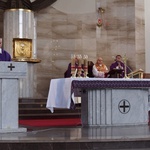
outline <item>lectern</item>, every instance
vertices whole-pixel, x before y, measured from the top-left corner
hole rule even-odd
[[[18,119],[18,107],[19,89],[19,79],[21,78],[25,78],[27,73],[27,63],[25,62],[0,62],[0,133],[13,132],[25,132],[27,131],[26,128],[19,128]]]
[[[122,78],[125,77],[121,75],[125,72],[124,71],[123,69],[112,69],[114,70],[110,70],[107,75],[108,75],[109,78]]]

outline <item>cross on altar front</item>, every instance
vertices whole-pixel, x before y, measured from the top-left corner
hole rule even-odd
[[[13,68],[14,68],[16,67],[12,65],[12,63],[9,64],[11,65],[7,67],[11,69],[10,70],[11,72]]]
[[[122,100],[119,105],[119,109],[121,113],[125,113],[124,114],[129,112],[130,108],[130,103],[126,100]],[[121,103],[122,103],[122,104],[121,105]]]

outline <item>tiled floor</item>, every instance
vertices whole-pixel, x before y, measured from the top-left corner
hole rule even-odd
[[[0,149],[3,150],[28,150],[32,149],[32,150],[36,149],[37,150],[41,149],[46,150],[116,150],[114,149],[121,150],[130,150],[128,149],[137,150],[150,150],[150,127],[147,125],[137,125],[135,126],[112,127],[84,127],[78,126],[74,127],[52,128],[51,127],[47,128],[36,128],[28,130],[26,133],[6,133],[0,134]]]

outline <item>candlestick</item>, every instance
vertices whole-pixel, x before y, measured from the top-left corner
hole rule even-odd
[[[83,59],[84,61],[84,77],[87,77],[88,71],[88,55],[84,55]]]
[[[78,57],[79,63],[79,67],[81,67],[82,61],[82,57],[79,53]]]
[[[74,76],[75,72],[75,55],[73,54],[71,54],[71,73],[72,77],[76,77]]]
[[[125,73],[124,78],[128,78],[127,73],[127,68],[126,61],[127,61],[126,52],[123,58],[124,63],[125,67],[125,71],[124,69]]]
[[[81,77],[82,69],[82,55],[80,54],[77,55],[78,63],[78,73],[77,71],[78,77]]]

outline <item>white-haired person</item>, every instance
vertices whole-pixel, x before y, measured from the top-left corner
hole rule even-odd
[[[100,57],[99,56],[96,62],[93,66],[92,73],[93,71],[93,76],[99,78],[105,78],[107,76],[108,70],[107,66],[103,63],[103,59]]]

